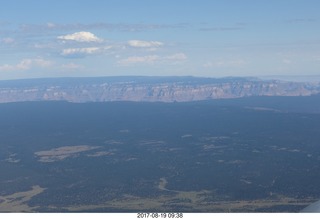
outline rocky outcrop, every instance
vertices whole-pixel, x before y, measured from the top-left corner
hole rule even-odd
[[[222,78],[218,79],[208,78],[180,77],[104,77],[102,78],[69,78],[47,79],[35,79],[4,81],[0,81],[0,102],[39,101],[43,101],[60,100],[72,102],[93,102],[116,101],[122,101],[175,102],[180,102],[228,98],[238,98],[248,96],[307,96],[320,93],[320,83],[290,82],[275,80],[261,80],[254,78]]]

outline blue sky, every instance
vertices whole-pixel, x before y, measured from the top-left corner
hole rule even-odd
[[[301,75],[320,75],[320,0],[147,0],[9,0],[0,0],[0,80],[45,77],[69,77],[135,75],[187,75],[211,77],[236,76]]]

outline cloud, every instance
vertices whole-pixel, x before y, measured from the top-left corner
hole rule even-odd
[[[128,45],[132,47],[139,48],[146,48],[159,47],[165,45],[161,42],[157,41],[148,41],[134,40],[130,40],[129,42],[128,40]]]
[[[46,23],[47,28],[52,29],[52,28],[56,28],[58,26],[56,24],[48,22],[47,25]]]
[[[77,32],[75,33],[62,36],[58,36],[57,38],[61,40],[71,41],[82,42],[102,42],[102,39],[99,38],[93,34],[89,32],[85,32],[83,31],[81,32]]]
[[[249,63],[248,62],[242,59],[237,59],[235,60],[224,60],[214,61],[210,61],[204,64],[203,66],[208,68],[213,67],[240,67],[245,65]]]
[[[296,24],[301,23],[310,23],[317,22],[317,19],[311,18],[297,18],[293,19],[289,19],[285,21],[288,23]]]
[[[89,55],[97,53],[100,49],[97,47],[88,47],[86,48],[71,48],[63,49],[61,53],[62,56],[72,56],[76,55],[75,56],[79,55],[81,56],[85,55]]]
[[[0,72],[5,72],[14,70],[14,66],[13,66],[6,64],[5,65],[1,65],[0,68]]]
[[[67,44],[61,44],[59,45],[64,47],[59,49],[61,50],[60,55],[70,58],[79,58],[84,57],[88,55],[92,55],[100,53],[113,47],[109,45],[107,46],[106,46],[103,40],[91,33],[82,31],[83,32],[78,32],[71,34],[66,35],[57,37],[59,40],[63,40],[64,43],[67,42],[71,42]],[[83,46],[87,44],[87,47]],[[89,48],[88,45],[92,45]]]
[[[292,64],[292,60],[290,59],[284,59],[281,61],[285,64]]]
[[[209,32],[212,31],[218,32],[233,31],[243,30],[245,28],[238,26],[240,27],[217,27],[201,28],[198,30],[203,31]]]
[[[183,53],[177,53],[172,55],[166,56],[153,55],[143,56],[132,56],[122,60],[118,61],[118,64],[126,66],[128,65],[141,64],[150,64],[168,62],[174,63],[183,61],[187,59],[187,56]]]
[[[32,67],[47,67],[51,66],[52,62],[50,61],[39,58],[37,59],[23,59],[20,63],[16,65],[16,68],[22,70],[27,70],[31,68]]]
[[[7,44],[11,44],[15,42],[16,41],[12,38],[9,37],[1,39],[1,42]]]
[[[178,53],[165,57],[165,59],[169,60],[178,61],[182,61],[187,59],[187,56],[183,53]]]
[[[242,22],[238,22],[234,24],[229,26],[208,26],[207,27],[208,23],[204,23],[206,26],[199,28],[200,31],[209,32],[222,32],[237,31],[244,30],[247,25],[247,23]]]
[[[9,65],[7,64],[0,66],[0,71],[11,71],[24,70],[28,70],[32,68],[33,67],[40,67],[42,68],[49,67],[53,64],[51,63],[53,62],[39,58],[35,59],[24,59],[17,64],[15,65]]]
[[[148,56],[135,56],[129,57],[125,59],[120,60],[118,63],[122,65],[128,65],[140,63],[144,63],[151,64],[158,60],[159,60],[160,57],[156,55],[150,55]]]
[[[61,24],[49,23],[38,25],[26,24],[20,25],[20,31],[36,33],[34,32],[58,31],[66,31],[64,30],[71,31],[86,30],[99,29],[111,31],[132,32],[137,32],[154,30],[163,29],[168,29],[185,28],[189,26],[189,24],[182,23],[172,24],[152,24],[130,23],[112,23],[98,22],[100,23],[80,24],[82,23],[70,24]]]
[[[62,69],[69,70],[77,70],[83,68],[83,66],[76,64],[72,62],[70,63],[64,64],[60,67],[62,67]]]

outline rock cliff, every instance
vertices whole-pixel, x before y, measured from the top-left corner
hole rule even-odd
[[[262,80],[255,78],[220,78],[216,79],[212,78],[178,77],[103,77],[99,78],[63,78],[41,79],[30,79],[20,80],[0,81],[0,103],[26,101],[46,101],[59,100],[73,102],[89,102],[122,101],[173,102],[180,102],[228,98],[238,98],[248,96],[307,96],[320,93],[320,83],[302,82],[292,82],[276,80]]]

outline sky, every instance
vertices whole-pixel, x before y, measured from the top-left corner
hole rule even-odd
[[[0,80],[31,78],[116,76],[133,75],[162,76],[190,76],[209,77],[248,76],[253,77],[281,75],[295,76],[320,75],[320,0],[314,0],[40,0],[0,0]]]

